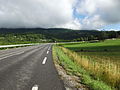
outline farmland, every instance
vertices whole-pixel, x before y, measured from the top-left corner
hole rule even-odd
[[[116,39],[118,40],[107,40],[103,42],[90,43],[88,42],[81,42],[73,44],[74,43],[68,44],[63,44],[63,46],[71,50],[75,51],[80,54],[83,55],[89,56],[96,59],[97,58],[106,60],[108,59],[112,61],[119,62],[120,62],[120,39]]]
[[[99,80],[101,80],[112,87],[117,88],[115,89],[119,89],[120,87],[119,88],[120,80],[120,39],[115,39],[111,40],[100,41],[90,42],[92,41],[88,42],[83,42],[67,43],[62,43],[58,45],[63,46],[65,46],[60,49],[66,54],[79,65],[81,66],[87,71],[91,73],[92,77],[97,78]]]

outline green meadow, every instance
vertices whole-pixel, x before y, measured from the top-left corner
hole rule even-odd
[[[116,90],[119,90],[120,88],[120,57],[120,39],[111,39],[113,40],[97,41],[81,42],[65,43],[61,43],[58,45],[63,47],[62,48],[61,50],[73,60],[78,64],[75,65],[78,65],[85,69],[86,71],[90,72],[91,76],[95,78],[97,78],[97,80],[101,80],[112,87],[116,88]]]
[[[80,54],[83,55],[89,56],[96,59],[102,59],[115,61],[120,62],[120,39],[115,39],[117,40],[106,40],[103,42],[94,42],[96,43],[92,42],[82,42],[74,43],[62,44],[63,46]]]
[[[100,41],[96,42],[83,42],[73,43],[63,44],[65,48],[66,47],[72,50],[77,51],[82,51],[80,50],[87,51],[92,51],[90,52],[95,51],[120,51],[120,39],[115,39],[117,40],[107,40],[99,42]]]

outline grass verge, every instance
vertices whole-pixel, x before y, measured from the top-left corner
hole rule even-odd
[[[54,52],[53,56],[55,59],[55,57],[59,59],[60,60],[56,62],[60,62],[58,63],[65,69],[68,74],[70,74],[78,76],[81,78],[82,78],[82,82],[79,83],[83,83],[89,86],[91,88],[89,89],[96,90],[113,90],[113,88],[112,88],[102,81],[93,77],[94,76],[91,76],[90,72],[88,72],[79,65],[73,60],[64,52],[63,51],[61,48],[62,47],[55,46],[54,44],[53,48],[53,52]]]

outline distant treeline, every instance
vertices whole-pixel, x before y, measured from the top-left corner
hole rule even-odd
[[[16,44],[29,43],[35,43],[46,42],[46,40],[45,36],[41,34],[28,33],[22,34],[18,34],[11,33],[7,34],[0,34],[0,45],[9,44]],[[49,41],[48,39],[47,41]]]
[[[114,38],[120,38],[120,31],[105,31],[89,30],[75,30],[59,28],[51,28],[47,29],[41,28],[16,28],[18,29],[1,28],[0,31],[0,44],[4,44],[9,43],[9,44],[14,43],[30,43],[34,42],[32,43],[41,42],[53,42],[57,41],[58,42],[62,41],[63,43],[63,41],[67,42],[68,41],[83,41],[98,40],[102,40]]]

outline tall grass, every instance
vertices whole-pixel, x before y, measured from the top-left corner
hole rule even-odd
[[[59,47],[53,46],[53,56],[54,60],[56,60],[62,67],[63,65],[63,67],[66,71],[67,73],[71,75],[75,75],[80,77],[81,83],[83,83],[89,88],[91,89],[89,90],[112,90],[112,88],[108,85],[102,81],[100,80],[94,79],[88,71],[83,68],[73,60],[66,54],[65,55],[65,51],[64,53],[63,50]]]
[[[75,52],[69,50],[63,47],[61,47],[62,51],[68,55],[71,59],[79,65],[81,66],[88,71],[89,71],[94,78],[97,79],[103,80],[105,82],[109,85],[113,87],[114,87],[119,90],[120,88],[120,65],[110,61],[111,60],[93,60],[93,59],[89,57],[84,55],[80,55]]]

